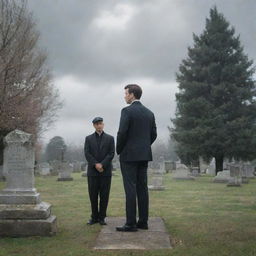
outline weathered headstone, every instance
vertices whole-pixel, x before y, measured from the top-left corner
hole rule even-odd
[[[163,177],[164,177],[162,172],[157,172],[153,173],[153,174],[151,178],[151,183],[152,184],[148,185],[148,189],[151,190],[164,190],[165,188],[163,184]]]
[[[210,164],[207,169],[206,172],[208,174],[214,176],[216,175],[215,158],[213,158],[211,162],[210,163]]]
[[[180,167],[176,169],[177,170],[173,172],[172,177],[175,180],[195,180],[195,177],[192,176],[188,169],[186,169],[181,166]]]
[[[73,172],[76,173],[80,173],[81,171],[81,163],[79,162],[74,162],[73,165]]]
[[[242,176],[250,179],[255,178],[254,171],[254,166],[250,164],[246,164],[246,163],[242,165]]]
[[[239,165],[230,165],[230,178],[229,178],[227,186],[241,186],[242,180],[242,174],[241,169]]]
[[[87,177],[87,171],[86,171],[82,172],[81,178],[82,177]]]
[[[7,135],[4,139],[5,146],[4,153],[4,168],[7,174],[6,179],[6,186],[0,193],[0,236],[18,237],[27,236],[45,236],[54,235],[56,232],[56,217],[51,215],[51,205],[41,201],[40,195],[36,190],[34,186],[34,149],[32,141],[32,135],[19,130],[14,130]]]
[[[58,181],[71,181],[74,179],[71,176],[71,174],[73,170],[71,165],[67,162],[62,162],[61,165],[59,172],[59,176],[57,180]]]
[[[160,157],[159,165],[159,169],[152,169],[150,173],[149,171],[150,184],[148,186],[149,190],[164,190],[165,188],[163,184],[163,181],[164,173],[166,173],[165,169],[165,165],[164,158],[162,157]]]
[[[200,174],[199,167],[192,167],[191,170],[191,175],[195,177],[197,177],[202,176]]]
[[[39,171],[42,176],[45,176],[50,175],[50,164],[47,162],[43,162],[39,164]]]
[[[5,181],[5,177],[3,171],[3,167],[4,166],[0,165],[0,181]]]
[[[227,183],[229,181],[230,177],[230,170],[225,170],[218,172],[216,176],[214,177],[213,182],[216,183]]]
[[[199,160],[199,164],[200,172],[202,173],[206,173],[207,169],[209,165],[208,163],[204,161],[204,160],[200,155]]]
[[[172,162],[170,161],[165,161],[165,169],[166,173],[168,173],[172,171],[173,170],[172,166]]]
[[[59,160],[54,160],[50,162],[51,169],[50,170],[50,175],[53,176],[58,176],[60,168],[61,168],[61,161]]]

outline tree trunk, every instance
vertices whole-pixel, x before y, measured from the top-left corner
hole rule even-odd
[[[217,155],[216,157],[215,155],[215,160],[216,174],[216,176],[218,172],[223,171],[223,167],[224,155]]]

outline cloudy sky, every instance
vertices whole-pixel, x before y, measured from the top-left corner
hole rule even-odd
[[[61,96],[65,103],[54,126],[44,134],[42,141],[46,142],[55,135],[61,135],[67,143],[82,144],[85,136],[93,132],[91,120],[96,116],[103,116],[105,123],[105,131],[115,136],[117,132],[121,109],[125,106],[123,87],[129,83],[136,83],[142,86],[143,90],[142,102],[155,113],[159,137],[163,141],[168,141],[168,133],[167,126],[171,124],[170,118],[174,116],[175,108],[175,92],[177,92],[177,85],[175,81],[175,74],[181,61],[187,54],[187,47],[192,45],[192,33],[200,34],[204,28],[206,19],[209,15],[209,9],[216,4],[218,9],[236,29],[236,33],[240,35],[246,52],[252,60],[256,60],[256,24],[255,20],[256,8],[256,0],[250,0],[132,0],[128,1],[124,0],[28,0],[29,8],[33,13],[41,35],[40,43],[42,48],[47,50],[49,57],[48,62],[54,76],[54,84],[59,88]]]

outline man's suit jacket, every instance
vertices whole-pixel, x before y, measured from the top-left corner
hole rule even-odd
[[[117,154],[120,154],[120,161],[152,161],[152,156],[151,145],[155,140],[157,136],[156,126],[154,114],[148,109],[139,101],[134,101],[131,105],[122,109],[118,133],[117,136],[117,143],[116,148]]]
[[[88,163],[87,174],[87,176],[111,176],[112,174],[112,160],[114,156],[115,152],[114,137],[104,132],[103,131],[100,147],[99,149],[98,146],[96,136],[96,132],[90,135],[85,138],[84,149],[84,151],[85,157]],[[94,165],[97,163],[101,163],[103,166],[104,171],[102,173],[98,172]]]

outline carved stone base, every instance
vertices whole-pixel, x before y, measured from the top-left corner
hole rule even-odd
[[[5,189],[0,192],[0,204],[17,204],[15,205],[24,204],[37,204],[41,202],[40,194],[36,192],[17,191],[5,190]]]
[[[46,219],[32,220],[18,220],[0,219],[0,237],[19,237],[38,236],[52,236],[56,234],[57,230],[56,220],[56,216],[51,216]]]
[[[50,204],[45,202],[41,202],[40,204],[34,205],[18,205],[0,204],[0,219],[46,219],[50,216],[51,212],[51,206]]]

